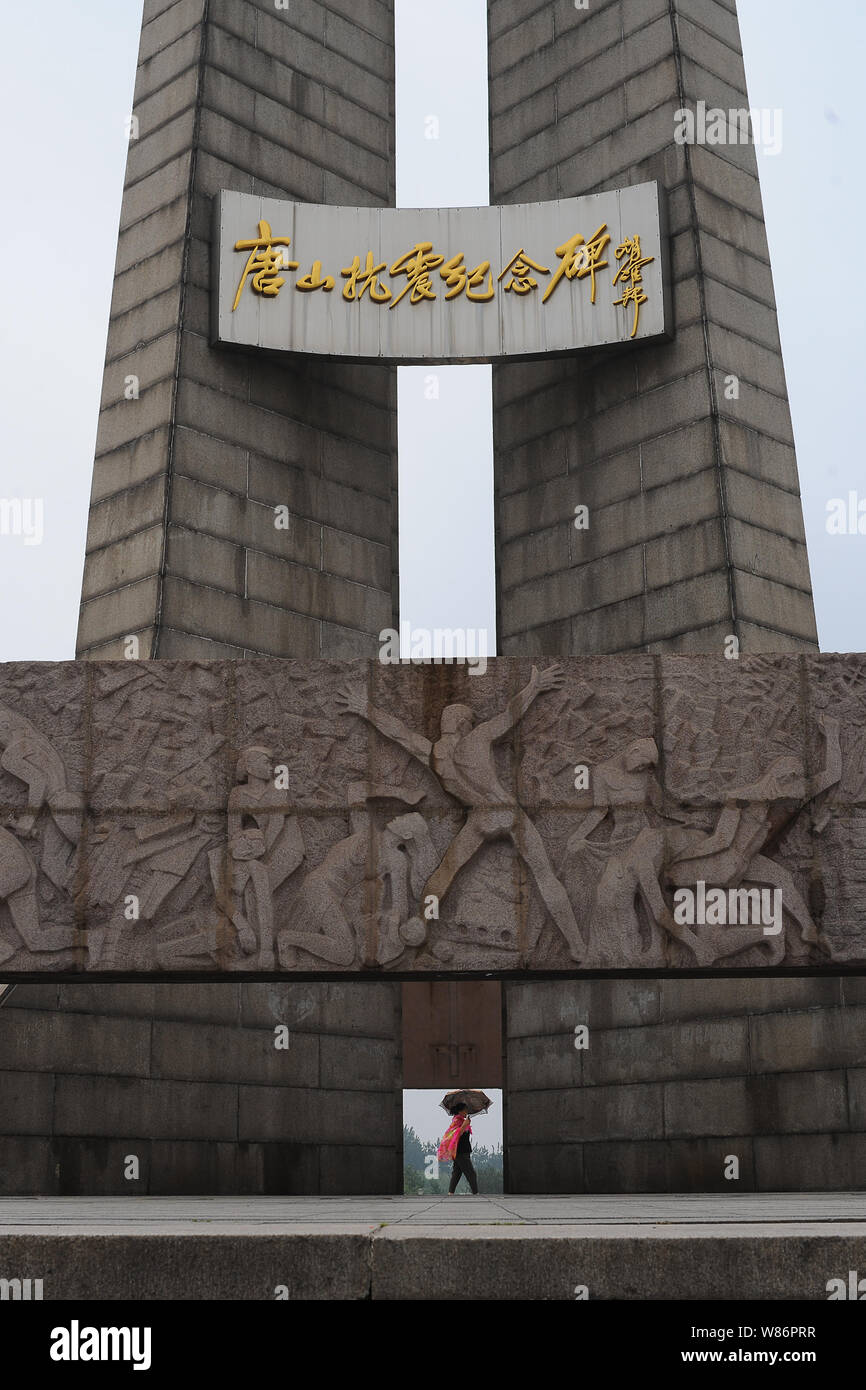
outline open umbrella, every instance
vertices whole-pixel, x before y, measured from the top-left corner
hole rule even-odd
[[[453,1114],[454,1110],[461,1105],[465,1105],[469,1114],[474,1115],[487,1112],[493,1102],[482,1090],[457,1090],[446,1094],[440,1104],[449,1114]]]

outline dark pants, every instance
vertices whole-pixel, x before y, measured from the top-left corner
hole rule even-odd
[[[449,1189],[449,1193],[454,1193],[460,1179],[461,1173],[467,1178],[473,1194],[477,1194],[478,1190],[477,1176],[469,1153],[458,1153],[454,1159]]]

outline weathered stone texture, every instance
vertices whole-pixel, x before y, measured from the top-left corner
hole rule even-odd
[[[505,1115],[506,1187],[511,1192],[726,1192],[844,1190],[861,1187],[866,1135],[863,1079],[866,1074],[866,1031],[860,979],[826,978],[613,980],[505,983],[508,1097]],[[575,1027],[586,1025],[585,1047],[576,1048]]]
[[[350,644],[361,654],[373,654],[379,630],[391,625],[396,605],[396,372],[390,368],[253,360],[245,354],[213,350],[209,344],[209,252],[212,197],[222,188],[330,203],[389,205],[394,203],[393,14],[390,0],[373,0],[351,16],[338,4],[315,3],[281,10],[249,0],[177,0],[157,11],[145,10],[133,113],[139,127],[130,141],[95,464],[78,648],[82,657],[115,659],[124,654],[123,638],[137,636],[142,657],[343,655]],[[288,526],[274,526],[277,507],[288,508]]]
[[[815,650],[816,634],[794,452],[754,145],[676,143],[677,110],[748,108],[736,13],[712,0],[595,0],[586,8],[524,0],[489,0],[491,201],[497,203],[575,196],[657,178],[667,193],[671,238],[675,339],[633,354],[589,354],[558,364],[504,364],[493,368],[498,620],[501,652],[575,655],[595,651],[719,651],[729,635],[750,651]],[[590,507],[589,529],[574,530],[574,509]],[[788,513],[797,517],[796,535],[784,523]]]
[[[394,1192],[401,1174],[399,1018],[399,985],[370,982],[364,986],[343,984],[32,984],[15,986],[0,1011],[0,1195],[256,1194]],[[276,1047],[277,1030],[284,1026],[286,1046]],[[130,1155],[138,1159],[138,1175],[131,1175]]]
[[[501,657],[476,665],[342,661],[118,661],[5,666],[0,673],[0,813],[0,963],[11,978],[188,974],[341,974],[738,969],[830,971],[866,962],[866,741],[866,671],[861,657],[771,655],[738,658],[649,655],[549,663]],[[594,1083],[602,1085],[657,1076],[667,1045],[663,1031],[656,1051],[593,1053]],[[722,1060],[733,1035],[726,1027],[723,1044],[695,1035],[689,1065],[701,1071],[705,1046]],[[847,1060],[823,1038],[813,1041],[829,1070]],[[736,1047],[720,1075],[743,1065]],[[776,1046],[752,1031],[754,1052]]]

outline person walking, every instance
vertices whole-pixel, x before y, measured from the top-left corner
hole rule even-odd
[[[474,1196],[478,1194],[477,1176],[472,1162],[470,1136],[472,1132],[470,1119],[467,1107],[463,1103],[453,1113],[452,1123],[443,1140],[443,1146],[447,1146],[453,1157],[453,1164],[448,1196],[453,1196],[462,1175],[466,1177]]]

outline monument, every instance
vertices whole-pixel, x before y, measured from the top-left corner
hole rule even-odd
[[[497,657],[485,672],[377,662],[115,663],[4,667],[0,711],[0,766],[13,792],[0,842],[0,895],[9,914],[0,959],[10,977],[75,976],[257,975],[498,973],[763,968],[848,969],[866,964],[858,859],[866,828],[860,808],[866,789],[866,663],[857,658],[775,656],[585,658],[543,666]]]
[[[862,1109],[846,1104],[863,1064],[864,659],[818,656],[796,470],[753,145],[681,143],[676,115],[700,102],[748,108],[735,9],[721,0],[596,0],[588,9],[529,0],[489,0],[491,208],[418,213],[393,208],[393,14],[386,0],[276,7],[258,0],[146,2],[119,242],[76,663],[5,667],[0,694],[0,971],[19,983],[0,1014],[9,1073],[36,1075],[35,1100],[6,1111],[3,1167],[12,1191],[129,1192],[122,1155],[144,1151],[140,1191],[391,1191],[400,1183],[401,981],[496,977],[504,983],[506,1184],[513,1191],[724,1188],[722,1156],[737,1142],[747,1188],[851,1187],[865,1146]],[[480,669],[383,661],[381,634],[396,627],[396,363],[493,359],[499,657]]]

